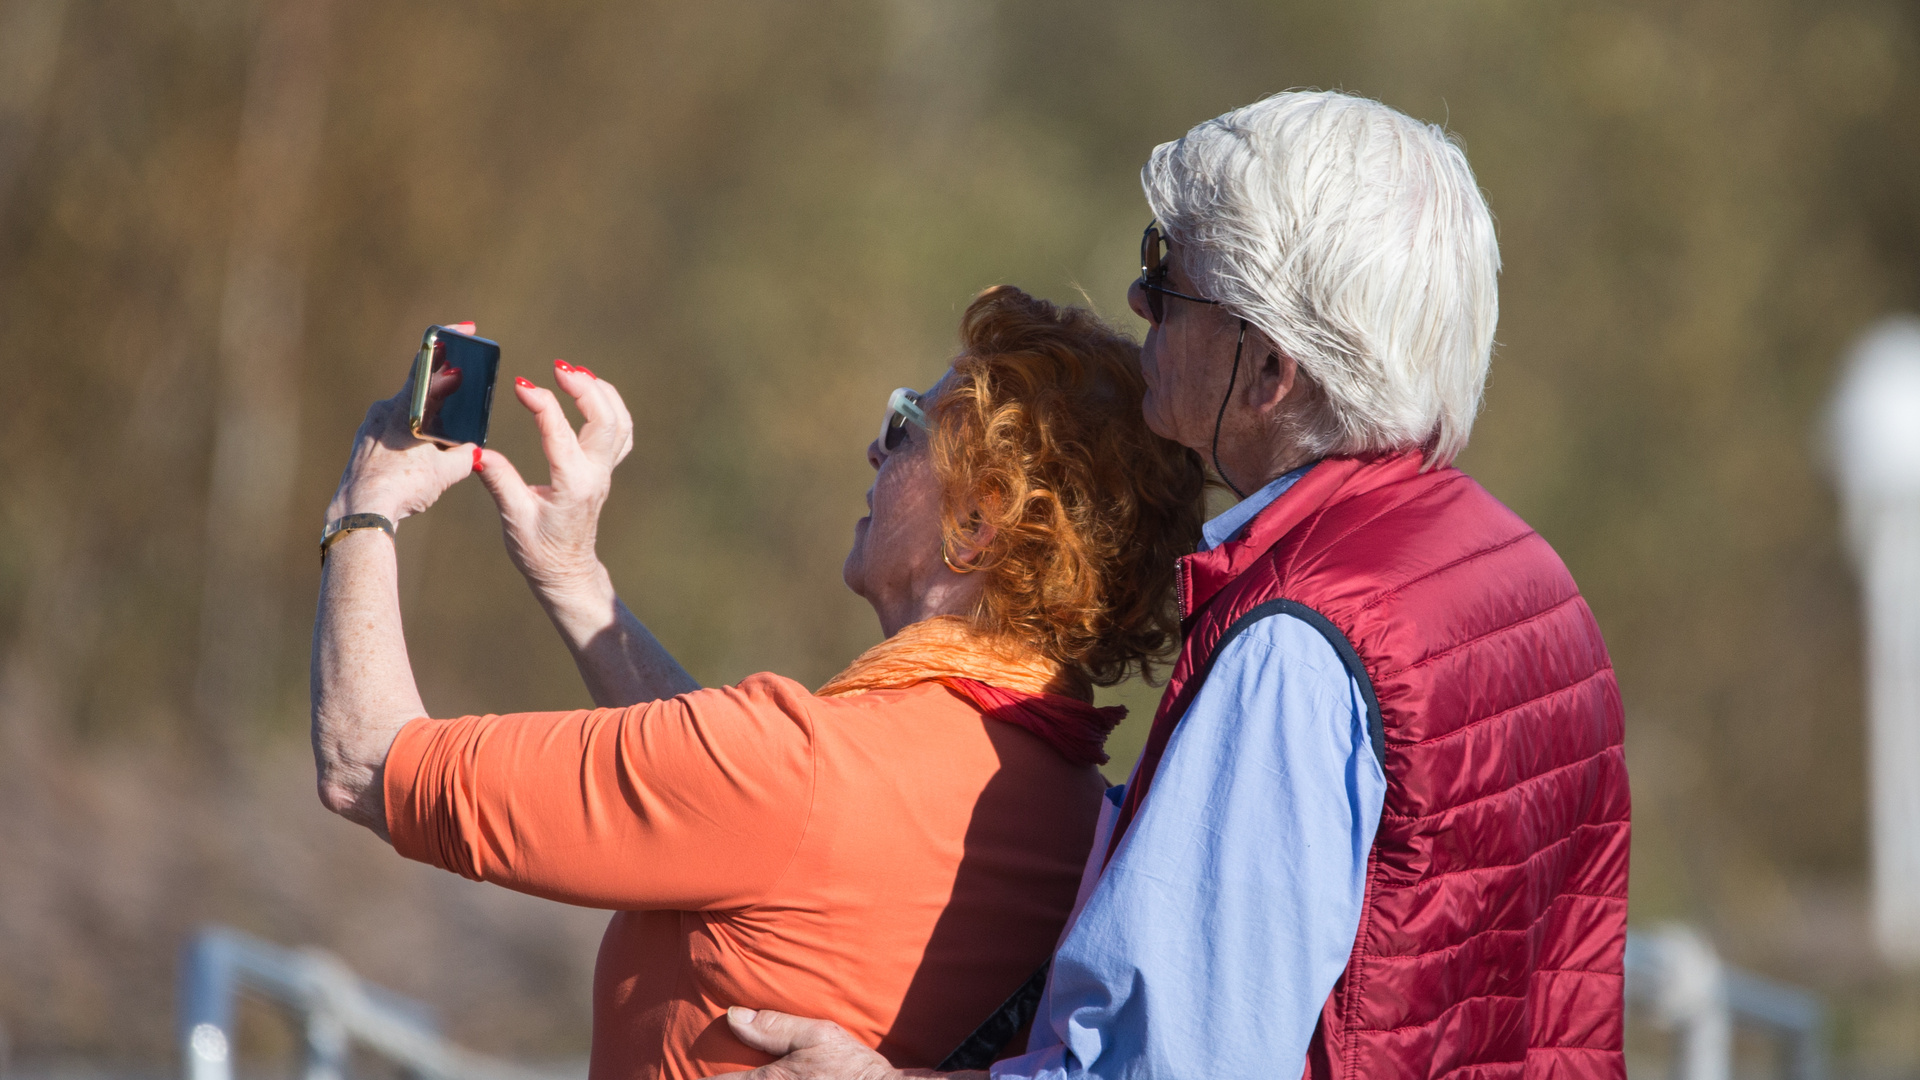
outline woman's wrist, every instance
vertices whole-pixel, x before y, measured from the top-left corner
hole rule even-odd
[[[541,580],[531,582],[540,601],[561,633],[575,649],[582,648],[596,636],[617,621],[617,595],[604,564],[596,559],[575,571],[542,576]]]
[[[336,492],[326,511],[326,523],[330,523],[348,515],[364,513],[378,514],[397,524],[404,515],[399,509],[398,500],[382,496],[378,493],[358,490],[344,487]]]

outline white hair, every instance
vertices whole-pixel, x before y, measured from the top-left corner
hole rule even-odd
[[[1305,412],[1295,411],[1293,436],[1317,456],[1425,448],[1429,464],[1447,464],[1465,445],[1483,393],[1497,319],[1499,255],[1493,220],[1461,148],[1438,126],[1423,124],[1374,100],[1329,92],[1285,92],[1204,122],[1176,141],[1157,146],[1141,175],[1147,199],[1167,236],[1182,245],[1183,263],[1198,290],[1265,333],[1308,377]]]

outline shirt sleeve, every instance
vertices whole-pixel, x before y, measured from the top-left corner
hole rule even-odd
[[[1259,621],[1226,646],[1170,741],[1149,796],[1061,943],[1026,1055],[997,1063],[991,1073],[1002,1080],[1190,1076],[1298,1076],[1322,1007],[1352,952],[1364,898],[1368,857],[1384,804],[1385,778],[1369,741],[1366,697],[1329,642],[1312,626],[1287,614]]]
[[[383,779],[390,836],[400,854],[478,880],[573,904],[615,909],[723,909],[754,904],[779,880],[805,833],[814,794],[814,738],[807,691],[789,680],[759,674],[734,687],[714,688],[623,709],[414,720],[403,728],[388,755]]]

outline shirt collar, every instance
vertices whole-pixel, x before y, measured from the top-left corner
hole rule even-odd
[[[1209,551],[1228,541],[1250,521],[1289,489],[1318,462],[1302,466],[1279,477],[1204,524],[1199,551]]]

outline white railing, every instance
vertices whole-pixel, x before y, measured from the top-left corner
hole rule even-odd
[[[1826,1065],[1821,1041],[1824,1019],[1820,1002],[1806,992],[1727,966],[1703,937],[1685,926],[1669,925],[1655,930],[1629,933],[1626,946],[1626,994],[1629,1000],[1648,1007],[1654,1023],[1677,1034],[1674,1080],[1732,1080],[1734,1024],[1744,1023],[1783,1038],[1788,1080],[1823,1080]]]
[[[296,1012],[304,1023],[306,1052],[304,1080],[346,1080],[350,1048],[355,1042],[394,1061],[412,1075],[429,1080],[572,1080],[561,1075],[523,1068],[467,1051],[444,1040],[436,1031],[430,1010],[425,1005],[361,981],[335,957],[317,950],[292,951],[226,928],[209,928],[200,932],[187,948],[181,974],[179,1028],[186,1080],[231,1080],[234,1004],[240,992],[253,992]]]
[[[187,1080],[232,1080],[233,1013],[237,995],[250,990],[296,1012],[304,1022],[306,1050],[305,1080],[346,1080],[349,1047],[356,1042],[392,1060],[423,1080],[574,1080],[569,1076],[523,1068],[467,1051],[440,1038],[427,1006],[361,981],[336,958],[318,950],[290,951],[225,928],[208,928],[188,946],[182,970],[180,1032]],[[1784,1039],[1788,1080],[1824,1080],[1823,1009],[1812,995],[1725,965],[1701,935],[1681,925],[1629,933],[1625,955],[1627,999],[1649,1009],[1654,1023],[1678,1034],[1674,1080],[1732,1080],[1734,1026],[1738,1023],[1759,1027]]]

